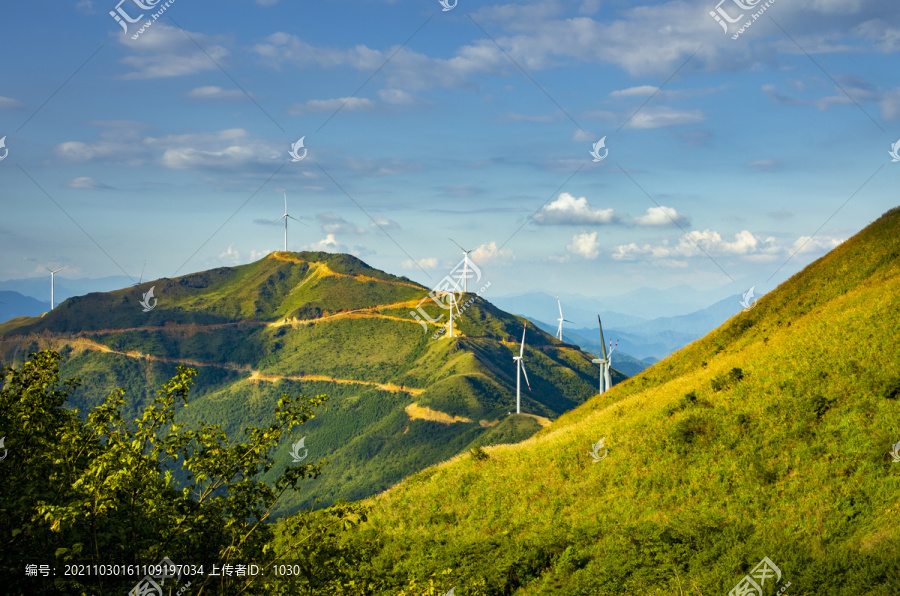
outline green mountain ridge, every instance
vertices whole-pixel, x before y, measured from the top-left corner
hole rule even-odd
[[[523,416],[506,415],[515,411],[515,370],[512,357],[518,350],[524,320],[505,313],[476,295],[454,326],[460,337],[432,339],[446,318],[423,328],[410,314],[430,291],[407,279],[375,270],[349,254],[276,252],[254,263],[143,283],[137,287],[70,298],[42,317],[19,318],[0,325],[0,360],[4,365],[20,364],[29,353],[50,347],[62,353],[61,374],[85,381],[70,403],[85,413],[118,386],[127,390],[126,415],[135,416],[181,363],[200,369],[190,406],[178,414],[179,423],[220,423],[230,437],[238,437],[247,426],[268,424],[278,397],[283,393],[330,396],[326,409],[302,427],[311,460],[328,459],[322,477],[282,500],[278,514],[329,504],[337,499],[361,499],[388,488],[401,479],[474,446],[520,441],[595,393],[598,371],[589,354],[574,350],[530,325],[526,336],[526,359],[531,391],[523,385]],[[291,441],[283,441],[276,456],[280,463],[264,479],[273,480],[290,461]],[[149,313],[139,304],[152,287],[154,292]],[[428,299],[426,310],[436,316],[442,311]],[[614,383],[625,376],[613,370]]]
[[[717,329],[632,378],[560,416],[552,424],[520,444],[486,447],[482,455],[463,454],[419,473],[367,502],[369,518],[344,548],[365,554],[366,564],[357,568],[353,585],[390,585],[370,594],[441,594],[453,587],[456,595],[706,595],[710,594],[895,595],[900,585],[900,468],[888,453],[900,437],[900,352],[897,348],[900,308],[900,208],[894,209],[763,297],[751,311],[738,313]],[[761,591],[733,591],[767,557],[779,571],[757,579]],[[600,462],[589,454],[603,437]]]

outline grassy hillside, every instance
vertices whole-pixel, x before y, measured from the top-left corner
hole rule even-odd
[[[430,290],[408,280],[378,271],[352,256],[323,253],[275,253],[255,263],[148,282],[139,287],[72,298],[41,318],[23,318],[0,325],[0,363],[21,363],[30,352],[50,348],[60,350],[65,358],[59,366],[64,377],[82,377],[84,384],[69,401],[84,414],[118,386],[127,390],[127,414],[137,413],[182,363],[199,369],[191,406],[178,414],[181,422],[220,424],[230,437],[239,437],[247,426],[268,424],[280,394],[329,395],[328,410],[303,427],[310,458],[329,460],[321,478],[283,500],[279,514],[342,499],[360,499],[381,492],[407,476],[476,446],[524,440],[550,421],[594,395],[599,371],[589,355],[561,344],[545,333],[528,328],[526,358],[531,390],[523,382],[522,416],[515,416],[515,356],[524,321],[470,295],[473,300],[455,326],[459,337],[431,339],[442,327],[430,323],[425,331],[409,314]],[[290,461],[290,448],[297,435],[279,446],[278,463],[265,477],[272,481]],[[149,313],[137,303],[152,286],[158,303]],[[625,376],[613,370],[614,383]]]
[[[767,295],[750,312],[738,313],[721,327],[640,374],[567,413],[523,443],[485,448],[486,457],[467,454],[423,471],[371,501],[369,523],[346,548],[374,549],[359,576],[393,579],[394,585],[382,593],[398,593],[402,586],[433,584],[438,595],[455,586],[455,594],[692,595],[726,594],[766,556],[780,569],[783,579],[764,582],[764,594],[774,594],[789,582],[785,594],[897,595],[900,584],[900,468],[887,453],[900,438],[900,351],[897,347],[900,308],[900,210],[896,208]],[[609,454],[596,464],[588,451],[603,436]],[[422,587],[404,593],[428,593]]]

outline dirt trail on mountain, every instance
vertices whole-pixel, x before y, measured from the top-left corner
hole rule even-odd
[[[300,264],[307,264],[315,267],[321,275],[329,275],[339,277],[346,277],[362,281],[371,281],[393,285],[415,288],[419,290],[424,289],[420,286],[410,282],[404,282],[388,280],[362,275],[351,275],[339,273],[332,270],[325,263],[305,261],[304,260],[288,256],[282,251],[271,253],[270,258],[282,261]]]
[[[389,383],[380,383],[367,381],[344,379],[340,379],[323,375],[274,375],[252,370],[250,380],[252,382],[264,381],[267,382],[273,382],[284,379],[288,380],[303,381],[331,382],[339,384],[353,384],[373,386],[385,391],[393,393],[403,392],[415,396],[420,394],[425,390],[411,388],[404,386],[399,386]]]
[[[400,317],[389,315],[381,314],[381,311],[389,309],[410,308],[415,308],[420,304],[421,300],[411,300],[394,303],[339,312],[325,316],[311,319],[304,319],[288,318],[266,324],[270,327],[278,327],[287,325],[294,326],[301,326],[320,323],[345,318],[380,318],[412,323],[419,325],[419,322],[411,317]],[[440,327],[445,325],[431,324]],[[426,324],[430,324],[426,320]]]
[[[341,384],[351,384],[375,387],[390,393],[406,393],[413,396],[420,395],[425,390],[387,383],[381,383],[351,379],[341,379],[323,375],[281,375],[262,373],[248,365],[239,365],[231,363],[214,363],[204,362],[192,359],[162,357],[135,351],[117,351],[103,344],[84,338],[44,338],[38,338],[38,343],[45,343],[47,348],[54,344],[58,347],[68,345],[74,345],[85,349],[121,355],[131,358],[175,364],[181,364],[194,367],[212,367],[250,374],[249,381],[255,383],[260,381],[273,382],[280,380],[306,381],[317,382],[329,382]]]
[[[450,415],[427,407],[421,406],[414,402],[406,407],[405,410],[410,419],[420,419],[433,421],[449,425],[458,422],[473,423],[471,419],[464,417]]]
[[[237,321],[239,322],[211,324],[187,323],[181,324],[171,323],[167,323],[163,325],[110,329],[88,330],[77,332],[77,336],[92,335],[105,335],[135,331],[146,331],[150,332],[169,331],[189,332],[198,333],[230,327],[234,327],[245,326],[249,327],[266,325],[266,321],[248,320]]]

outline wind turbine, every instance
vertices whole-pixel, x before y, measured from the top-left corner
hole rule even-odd
[[[144,265],[142,268],[142,270],[140,278],[138,283],[132,284],[134,286],[138,286],[142,283],[142,279],[143,273],[145,269],[146,263],[146,259]]]
[[[464,280],[464,293],[467,293],[467,281],[469,276],[468,273],[468,267],[469,255],[474,249],[467,250],[454,241],[455,240],[450,239],[453,243],[463,251],[464,255],[464,270],[463,274]]]
[[[287,210],[286,197],[286,192],[287,191],[283,190],[284,196],[284,215],[277,219],[272,223],[276,223],[283,219],[284,221],[284,252],[287,252],[287,235],[288,219],[292,219],[303,225],[307,225],[302,222],[294,217],[288,214]]]
[[[524,365],[524,356],[525,334],[527,327],[527,322],[523,328],[522,341],[520,345],[520,352],[519,356],[514,356],[513,360],[516,362],[517,372],[517,394],[516,398],[517,402],[517,414],[521,414],[521,408],[520,381],[521,375],[525,376],[526,383],[530,392],[530,385]]]
[[[610,374],[611,362],[611,355],[618,343],[618,339],[614,348],[611,341],[609,352],[607,349],[602,329],[602,323],[598,314],[598,323],[600,327],[601,343],[603,358],[599,359],[593,359],[591,363],[600,364],[601,368],[599,386],[599,393],[603,393],[611,388],[611,378]]]
[[[53,310],[55,306],[55,298],[54,294],[55,290],[55,284],[54,277],[56,273],[66,268],[66,267],[61,268],[56,270],[52,270],[44,266],[45,269],[50,272],[51,276],[51,310]]]
[[[563,322],[567,322],[572,323],[571,321],[564,319],[561,308],[561,304],[558,295],[557,298],[559,310],[559,319],[558,317],[559,324],[556,336],[561,342],[563,339]]]

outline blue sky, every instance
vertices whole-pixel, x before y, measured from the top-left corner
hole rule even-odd
[[[54,268],[66,266],[64,277],[140,276],[152,279],[252,261],[282,247],[282,227],[268,223],[282,215],[282,189],[286,189],[290,213],[308,224],[289,226],[289,249],[349,252],[377,267],[433,286],[461,257],[448,236],[470,249],[496,296],[531,291],[609,296],[643,287],[756,288],[764,293],[895,205],[900,166],[887,154],[900,136],[900,16],[883,1],[775,0],[736,40],[737,27],[765,2],[727,0],[718,6],[729,16],[746,15],[725,33],[710,15],[715,1],[474,3],[463,0],[446,12],[437,0],[294,2],[274,0],[176,1],[135,40],[140,22],[124,31],[110,15],[116,0],[6,4],[0,26],[6,52],[0,86],[0,134],[9,152],[0,164],[0,280],[46,274],[31,258]],[[303,136],[307,158],[292,163],[287,151]],[[608,156],[595,163],[588,151],[604,135]],[[126,0],[118,6],[131,17],[155,13]]]

